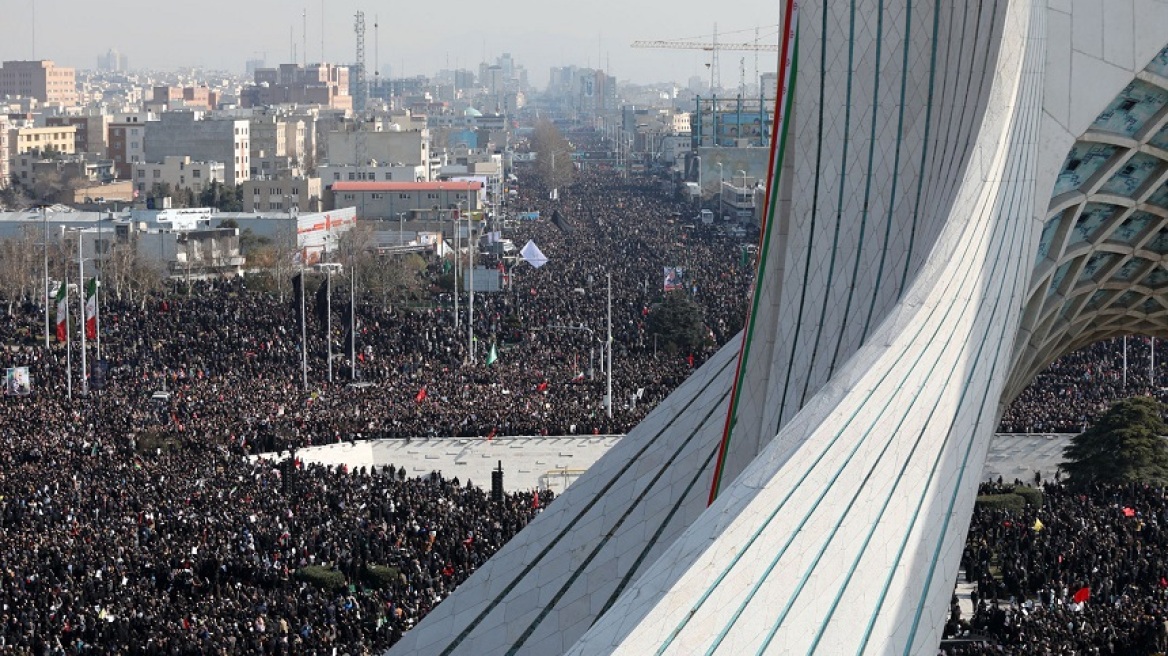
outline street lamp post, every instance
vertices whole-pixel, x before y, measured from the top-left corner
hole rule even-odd
[[[612,348],[613,344],[612,329],[612,304],[611,271],[607,275],[607,304],[608,326],[606,345],[606,355],[607,359],[606,372],[607,379],[606,388],[606,396],[607,416],[610,420],[613,416],[612,399]]]
[[[468,198],[467,203],[468,207],[467,218],[468,229],[469,273],[468,281],[469,289],[468,318],[468,345],[470,356],[470,361],[473,365],[477,361],[474,341],[474,281],[473,277],[474,265],[474,256],[477,249],[477,241],[474,237],[473,227],[471,213],[471,204],[468,191]]]
[[[460,291],[458,283],[461,263],[460,240],[460,221],[462,201],[459,201],[456,210],[454,210],[452,220],[455,240],[454,261],[454,283],[453,287],[454,305],[454,325],[457,330],[460,325],[459,297]]]
[[[719,180],[718,199],[719,203],[718,212],[720,213],[722,209],[721,207],[722,203],[724,183],[723,168],[723,162],[715,162],[719,170]]]
[[[697,173],[699,192],[699,208],[702,202],[704,193],[702,175],[702,163],[700,155],[696,155],[694,158],[697,164]]]
[[[84,291],[84,261],[82,249],[82,232],[78,229],[78,263],[79,269],[78,286],[79,292],[78,297],[80,310],[79,314],[81,355],[81,376],[82,394],[88,396],[88,387],[86,341],[85,305],[86,301]]]
[[[49,291],[49,275],[48,260],[49,238],[47,215],[47,209],[43,204],[40,208],[42,218],[44,233],[43,251],[44,277],[44,289],[42,293],[42,300],[44,304],[45,340],[46,354],[50,346],[50,328]]]
[[[404,217],[407,212],[398,212],[399,220],[399,247],[404,246]]]

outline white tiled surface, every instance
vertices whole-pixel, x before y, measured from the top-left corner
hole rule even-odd
[[[800,65],[790,155],[789,213],[777,219],[725,482],[714,506],[703,508],[733,372],[734,346],[724,349],[496,557],[406,637],[393,653],[630,653],[932,653],[939,638],[982,465],[1013,362],[1014,343],[1032,339],[1033,324],[1022,323],[1038,241],[1055,177],[1071,144],[1168,39],[1168,19],[1150,27],[1148,18],[1167,17],[1168,1],[1121,0],[1111,14],[1094,0],[953,3],[911,3],[906,0],[859,0],[855,3],[800,2]],[[909,59],[901,119],[901,61]],[[827,46],[820,103],[820,44]]]

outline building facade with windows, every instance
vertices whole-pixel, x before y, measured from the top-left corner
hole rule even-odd
[[[134,189],[138,192],[140,197],[145,197],[155,184],[169,184],[173,190],[188,189],[197,194],[214,180],[222,184],[226,182],[225,163],[212,161],[194,161],[190,156],[166,156],[162,162],[141,162],[133,165],[133,177]]]
[[[192,161],[222,162],[224,166],[225,184],[236,185],[250,179],[250,121],[243,119],[206,119],[201,112],[181,111],[162,113],[159,120],[146,123],[144,161],[161,163],[169,156],[189,156]]]
[[[243,183],[243,209],[244,213],[257,212],[279,212],[294,209],[298,212],[319,212],[322,207],[322,192],[321,178],[294,178],[285,177],[270,179],[253,179]]]
[[[415,218],[438,220],[448,217],[450,210],[461,207],[469,211],[482,210],[484,198],[484,185],[480,182],[472,181],[424,182],[335,182],[325,190],[325,208],[356,207],[357,215],[363,220],[380,220],[397,219],[400,214],[408,214]]]
[[[78,101],[75,74],[75,69],[57,66],[52,60],[37,60],[35,61],[5,61],[0,67],[0,97],[4,96],[33,98],[43,103],[54,103],[66,106],[75,106]]]

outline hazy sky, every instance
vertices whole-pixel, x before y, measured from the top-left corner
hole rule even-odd
[[[614,76],[639,82],[674,80],[684,83],[691,75],[708,76],[708,52],[631,49],[628,44],[637,39],[673,39],[710,36],[717,21],[720,41],[752,42],[757,26],[763,41],[774,43],[780,8],[777,0],[737,0],[730,11],[715,11],[727,5],[691,0],[505,0],[498,2],[461,0],[393,2],[330,0],[325,3],[323,57],[328,61],[351,62],[355,57],[354,14],[365,11],[367,60],[372,72],[377,42],[382,73],[430,74],[447,67],[476,68],[485,55],[491,60],[506,51],[527,68],[533,84],[544,87],[550,66],[569,64],[596,66],[605,57]],[[97,55],[112,47],[128,55],[130,67],[174,68],[195,65],[243,72],[245,60],[266,55],[269,65],[290,60],[293,39],[299,56],[303,41],[302,12],[307,11],[307,52],[310,63],[322,59],[322,3],[269,0],[197,0],[193,2],[126,0],[0,0],[0,60],[34,58],[32,31],[35,4],[35,57],[79,68],[94,68]],[[748,83],[754,76],[755,54],[749,52],[721,52],[722,86],[737,86],[743,56]],[[759,71],[775,70],[775,52],[759,53]],[[381,26],[376,40],[373,24],[376,16]]]

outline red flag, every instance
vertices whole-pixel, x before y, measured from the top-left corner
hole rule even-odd
[[[492,428],[486,437],[487,441],[493,440],[493,439],[496,434],[496,429],[497,428],[493,427]]]
[[[537,392],[541,393],[546,391],[548,387],[548,382],[545,380],[540,383],[537,387]]]
[[[539,495],[537,490],[533,494],[532,504],[532,508],[540,508],[540,500]]]
[[[693,369],[694,363],[694,358],[693,353],[689,354],[687,358],[688,366]]]
[[[420,403],[427,398],[427,391],[426,386],[422,386],[422,387],[417,394],[414,400],[418,403]]]
[[[1087,587],[1083,587],[1078,590],[1074,595],[1072,599],[1074,603],[1082,603],[1088,600],[1090,596],[1090,589]]]
[[[1124,507],[1122,510],[1123,515],[1126,517],[1135,517],[1136,511],[1132,508],[1128,507]]]

